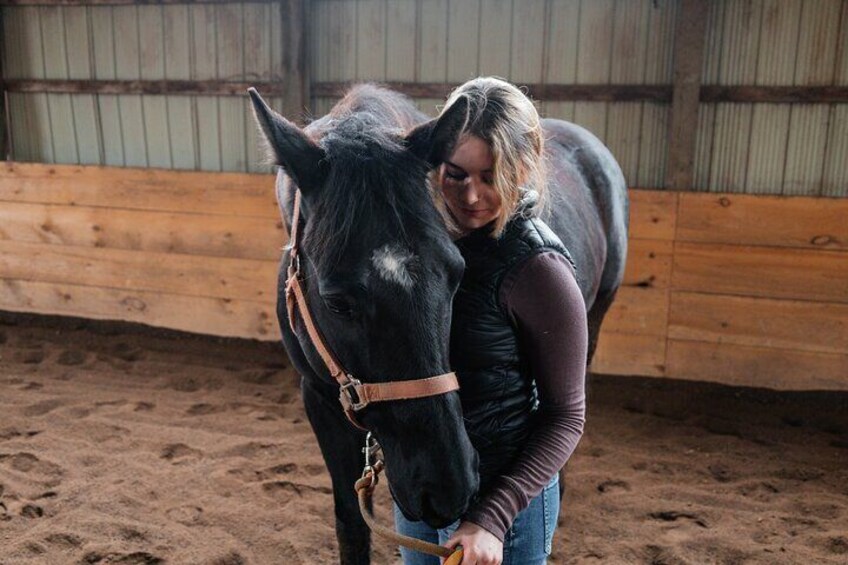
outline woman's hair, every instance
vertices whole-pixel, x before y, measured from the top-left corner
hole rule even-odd
[[[534,189],[538,194],[538,202],[534,205],[539,208],[544,200],[545,176],[543,153],[544,138],[538,113],[533,103],[517,86],[497,77],[478,77],[459,86],[450,94],[444,108],[449,108],[458,97],[465,96],[469,102],[469,118],[460,138],[471,135],[481,138],[489,145],[493,159],[493,187],[501,198],[501,214],[494,222],[493,237],[499,237],[508,221],[519,208],[519,204],[527,189]],[[448,210],[442,194],[437,171],[434,180],[434,201],[451,229],[456,231],[456,225]],[[521,213],[529,213],[529,209],[521,209]]]

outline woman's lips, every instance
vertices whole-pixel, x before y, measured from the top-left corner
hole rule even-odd
[[[488,211],[487,209],[479,210],[461,209],[464,215],[475,218],[484,216]]]

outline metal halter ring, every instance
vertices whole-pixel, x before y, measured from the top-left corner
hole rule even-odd
[[[362,383],[357,379],[347,374],[348,382],[340,386],[340,402],[347,408],[349,408],[354,411],[358,411],[366,407],[369,403],[361,398],[358,388],[362,386]]]

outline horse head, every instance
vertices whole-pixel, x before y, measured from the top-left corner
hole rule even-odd
[[[449,372],[449,343],[452,299],[465,267],[429,194],[428,173],[450,153],[467,119],[467,102],[462,98],[440,117],[403,132],[381,114],[361,109],[331,115],[302,130],[275,112],[251,89],[254,111],[275,163],[280,166],[277,179],[280,205],[298,188],[302,194],[300,254],[306,298],[316,324],[330,349],[348,372],[363,382],[378,383],[424,378]],[[442,528],[463,514],[478,489],[477,456],[464,429],[459,396],[456,391],[429,397],[372,403],[357,414],[359,421],[375,435],[383,449],[392,495],[406,516]],[[329,374],[302,327],[296,327],[297,338],[315,375]],[[280,319],[284,332],[289,320]]]

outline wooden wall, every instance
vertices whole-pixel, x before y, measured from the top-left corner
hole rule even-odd
[[[846,200],[728,195],[632,190],[630,249],[625,283],[606,322],[593,370],[604,373],[649,375],[788,389],[848,389],[848,204]],[[195,172],[11,163],[0,169],[0,310],[124,320],[206,334],[273,340],[280,339],[275,310],[278,259],[285,241],[269,175]]]

